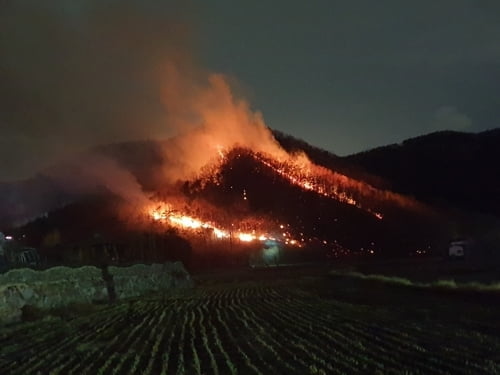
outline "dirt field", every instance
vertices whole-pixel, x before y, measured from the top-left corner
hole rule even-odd
[[[81,314],[75,313],[0,328],[0,374],[295,374],[500,374],[500,304],[492,300],[488,303],[470,298],[463,298],[341,278],[330,278],[323,272],[289,270],[284,272],[270,271],[247,272],[244,276],[235,272],[218,277],[207,275],[197,277],[198,287],[175,295],[154,295],[119,303],[115,305],[94,307]]]

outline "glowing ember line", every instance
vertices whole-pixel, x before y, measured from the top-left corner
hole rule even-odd
[[[280,163],[281,167],[279,167],[272,162],[259,155],[254,155],[255,158],[278,174],[286,179],[293,184],[300,187],[305,190],[312,191],[320,195],[340,201],[340,202],[355,206],[366,211],[379,219],[383,218],[382,214],[367,208],[362,207],[362,205],[351,196],[350,196],[345,192],[339,191],[337,185],[329,186],[332,184],[324,180],[327,178],[321,174],[311,176],[312,173],[309,168],[317,167],[313,164],[310,164],[308,169],[300,165],[292,159],[291,159],[285,163]],[[339,175],[339,178],[347,180],[347,177],[343,175]]]
[[[254,240],[256,237],[254,235],[246,233],[239,233],[238,238],[239,236],[240,241],[246,242],[250,242]]]
[[[229,237],[229,234],[222,230],[215,228],[213,228],[215,236],[220,239]]]
[[[213,231],[214,235],[217,239],[230,238],[231,236],[230,232],[222,229],[208,222],[205,222],[187,215],[176,214],[173,210],[162,210],[160,207],[149,211],[149,215],[153,220],[161,222],[168,222],[172,225],[185,229],[189,229],[193,230],[200,229],[209,229]],[[268,240],[275,241],[281,241],[272,236],[265,234],[256,235],[255,233],[237,232],[238,233],[234,236],[242,242],[251,242],[255,241],[264,242]],[[290,244],[300,246],[297,241],[290,241]],[[287,238],[287,244],[289,243]],[[288,234],[282,233],[286,235]]]
[[[225,157],[224,151],[222,147],[223,146],[217,145],[216,148],[219,155],[221,159],[224,159]]]
[[[195,219],[185,216],[180,217],[170,216],[169,219],[172,223],[178,224],[184,227],[189,228],[197,229],[200,228],[209,228],[210,226]]]

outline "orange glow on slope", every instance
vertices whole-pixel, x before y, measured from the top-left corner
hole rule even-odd
[[[337,173],[316,165],[311,162],[304,155],[296,157],[291,156],[284,162],[254,154],[253,156],[259,161],[287,180],[292,184],[300,187],[305,190],[312,191],[318,194],[364,210],[378,219],[383,219],[383,214],[363,206],[352,196],[340,189],[347,187],[352,188],[354,186],[359,189],[370,190],[375,190],[373,187],[353,180],[344,175]]]
[[[246,242],[250,242],[257,238],[253,235],[248,233],[240,233],[238,236],[240,240],[241,241]]]
[[[216,237],[221,238],[228,237],[229,235],[227,232],[210,224],[186,215],[175,214],[171,209],[167,209],[159,207],[155,209],[150,210],[150,216],[156,221],[169,221],[171,225],[182,228],[189,229],[201,229],[199,228],[212,229]]]
[[[302,189],[358,208],[368,213],[377,219],[382,220],[384,215],[373,207],[373,202],[396,201],[400,204],[406,204],[405,198],[395,194],[377,189],[370,185],[360,181],[355,180],[326,168],[314,164],[304,155],[289,155],[285,157],[274,157],[269,154],[249,151],[249,155],[257,161],[290,183]],[[268,240],[280,242],[285,245],[302,247],[314,239],[305,239],[302,232],[298,238],[285,228],[290,225],[276,224],[274,220],[267,223],[259,219],[259,224],[240,223],[237,219],[227,222],[227,212],[223,213],[222,220],[213,219],[218,216],[216,211],[202,207],[193,211],[189,208],[184,208],[184,212],[176,207],[188,207],[182,199],[175,203],[176,209],[171,205],[163,202],[156,208],[147,210],[148,214],[154,221],[175,227],[193,234],[212,233],[215,240],[235,240],[243,243],[264,242]],[[210,182],[220,185],[220,172],[231,153],[216,143],[213,147],[217,150],[218,157],[202,169],[200,178],[201,184]],[[243,189],[243,200],[248,199],[246,189]],[[200,215],[208,215],[212,220],[203,220]],[[195,217],[191,212],[197,212]]]
[[[249,150],[249,155],[257,161],[290,183],[302,189],[358,208],[380,220],[384,218],[383,214],[375,209],[374,204],[387,201],[404,205],[411,201],[399,195],[378,189],[366,183],[352,179],[344,175],[314,164],[304,155],[289,155],[285,157],[275,157],[265,153],[253,152]],[[304,239],[303,233],[297,238],[285,228],[285,225],[266,223],[259,219],[259,224],[240,223],[236,218],[233,223],[227,221],[227,212],[223,213],[222,220],[213,219],[218,216],[216,210],[202,208],[200,213],[199,208],[194,211],[189,208],[185,208],[184,212],[178,209],[173,209],[172,204],[162,203],[156,208],[147,210],[149,216],[156,222],[163,223],[193,233],[197,231],[206,230],[198,233],[212,233],[214,239],[223,239],[236,240],[242,243],[263,242],[269,240],[292,246],[303,247],[308,242],[315,240],[314,238]],[[231,153],[226,151],[221,145],[213,145],[219,156],[201,170],[199,177],[202,185],[208,182],[218,185],[222,184],[220,173]],[[188,207],[181,197],[181,201],[174,203],[178,207]],[[243,189],[243,200],[248,199],[246,189]],[[211,220],[204,220],[198,215],[209,216]],[[196,216],[192,216],[191,212],[197,212]],[[324,245],[328,244],[323,240]]]
[[[305,154],[293,155],[272,155],[267,153],[257,152],[250,152],[249,155],[292,184],[304,190],[313,192],[319,195],[359,208],[370,214],[380,220],[384,218],[382,213],[363,204],[350,192],[354,192],[357,196],[364,197],[364,201],[374,201],[387,199],[392,200],[402,200],[397,195],[379,190],[368,184],[353,179],[324,167],[319,166],[311,162]],[[226,151],[221,145],[214,146],[219,155],[219,159],[205,165],[200,175],[202,182],[213,181],[218,185],[220,184],[216,177],[219,171],[223,166],[230,152]],[[248,200],[246,193],[244,189],[243,199]]]
[[[259,235],[254,232],[236,231],[233,232],[219,227],[213,223],[205,221],[186,215],[180,214],[173,210],[170,205],[160,205],[159,207],[149,210],[149,215],[154,221],[167,223],[175,227],[185,230],[190,230],[205,229],[212,230],[214,235],[218,239],[231,238],[235,238],[243,242],[251,242],[258,241],[263,242],[268,240],[277,241],[276,238],[269,234],[263,233]],[[295,240],[289,244],[301,247],[299,242]],[[289,243],[287,239],[287,244]]]

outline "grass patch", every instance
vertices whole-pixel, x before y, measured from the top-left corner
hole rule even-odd
[[[454,279],[448,280],[439,280],[428,283],[419,282],[415,282],[405,278],[389,276],[377,274],[364,274],[360,272],[352,271],[331,271],[329,276],[336,277],[345,277],[382,283],[391,285],[421,289],[438,290],[444,290],[460,292],[500,293],[500,282],[496,282],[491,284],[484,284],[476,282],[462,283],[456,283]]]

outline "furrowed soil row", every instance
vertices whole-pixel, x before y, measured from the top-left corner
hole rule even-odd
[[[149,359],[152,343],[150,339],[158,326],[166,316],[165,309],[168,308],[156,303],[149,305],[141,306],[140,312],[146,316],[149,316],[150,318],[145,325],[141,327],[135,332],[139,332],[132,337],[128,345],[121,347],[128,360],[124,360],[121,366],[125,370],[121,373],[126,373],[133,374],[140,370],[143,371],[144,367]]]
[[[53,359],[58,353],[72,344],[81,340],[90,338],[94,339],[96,335],[106,332],[109,326],[114,325],[114,320],[121,315],[117,313],[107,319],[102,319],[98,325],[92,329],[88,328],[81,332],[78,331],[78,322],[68,322],[70,323],[61,322],[57,330],[54,330],[57,336],[50,335],[51,338],[45,342],[43,341],[37,342],[36,347],[40,347],[40,350],[34,352],[34,347],[30,347],[27,352],[22,352],[24,358],[28,357],[28,360],[20,366],[19,365],[5,369],[5,371],[12,370],[13,375],[17,373],[22,374],[28,373],[44,367],[44,363],[50,363],[48,359]]]
[[[161,325],[162,321],[166,315],[166,308],[160,304],[156,304],[155,306],[150,309],[154,310],[150,313],[153,317],[148,323],[144,329],[145,333],[140,336],[129,346],[129,350],[132,349],[140,358],[139,362],[136,365],[138,369],[140,369],[141,373],[148,374],[145,370],[148,364],[153,348],[154,341],[153,341],[156,331]]]
[[[205,333],[203,344],[209,354],[210,361],[212,370],[213,370],[214,374],[222,374],[227,372],[226,367],[226,358],[227,354],[221,348],[219,334],[212,320],[212,315],[214,313],[205,303],[199,306],[202,312],[204,326],[201,331]]]
[[[163,305],[163,312],[158,324],[160,326],[151,331],[155,333],[154,342],[153,340],[152,349],[148,363],[146,368],[143,372],[147,374],[150,373],[158,374],[161,370],[161,352],[159,351],[162,343],[168,335],[171,329],[171,325],[173,316],[172,310],[168,308],[170,306]],[[121,364],[117,364],[117,368],[121,368]]]
[[[499,325],[488,322],[480,322],[468,319],[460,320],[460,328],[453,327],[449,324],[441,324],[435,319],[424,324],[415,322],[408,319],[398,319],[397,324],[401,331],[406,333],[410,336],[423,347],[429,347],[429,351],[444,350],[448,353],[455,353],[455,359],[460,367],[467,361],[469,367],[471,358],[483,358],[486,354],[497,359],[497,354],[500,350],[500,343],[495,334]],[[366,314],[371,312],[356,306],[358,311],[354,314],[344,314],[344,316],[353,315],[358,317],[357,321],[364,325]],[[432,342],[442,342],[444,335],[448,336],[453,344],[453,347],[443,347],[442,345],[432,346]],[[377,319],[381,321],[386,321],[388,325],[394,326],[394,320],[387,322],[387,310],[382,308],[382,313],[374,313],[379,315]],[[331,306],[345,305],[345,303],[328,299],[322,307],[326,305],[329,310]],[[484,341],[490,342],[487,345]],[[379,327],[378,328],[383,329],[386,327]],[[472,337],[477,337],[477,339],[472,339]]]
[[[26,352],[30,355],[33,353],[38,353],[42,348],[46,348],[47,344],[60,343],[61,329],[70,328],[90,332],[90,333],[96,328],[88,326],[87,329],[80,329],[79,324],[83,325],[80,318],[67,322],[62,321],[58,319],[47,323],[38,324],[39,329],[30,332],[29,328],[26,330],[20,327],[16,330],[11,331],[9,336],[14,334],[16,338],[16,344],[18,347],[23,349],[20,353]],[[115,317],[120,315],[120,309],[113,309],[110,311],[110,317],[101,321],[99,325],[101,326],[105,325]],[[93,314],[87,319],[91,319],[96,314]],[[5,350],[5,347],[0,340],[0,344]],[[28,327],[33,327],[30,323]]]
[[[232,329],[238,333],[238,337],[233,339],[237,342],[237,347],[245,362],[250,368],[259,373],[280,373],[268,351],[262,353],[257,349],[262,348],[261,343],[258,342],[255,336],[259,334],[247,321],[245,311],[236,311],[236,305],[232,305],[225,313],[226,318],[229,314],[233,314],[232,318],[227,318],[227,321],[230,322]],[[226,324],[228,330],[230,330],[229,326]],[[265,354],[265,359],[263,354]]]
[[[210,316],[210,323],[217,331],[218,335],[217,339],[220,344],[220,346],[224,348],[224,352],[226,357],[226,364],[229,370],[233,374],[238,373],[238,366],[239,368],[238,358],[234,346],[236,343],[231,341],[230,337],[230,333],[227,329],[227,327],[222,324],[223,321],[221,317],[221,310],[223,311],[227,306],[227,301],[222,302],[222,296],[219,295],[218,298],[209,301],[208,309],[212,309],[214,311]]]
[[[160,307],[148,313],[145,305],[139,307],[136,311],[133,312],[127,317],[129,328],[135,321],[139,322],[130,329],[123,329],[121,324],[117,325],[117,328],[122,328],[121,332],[116,332],[113,330],[103,337],[101,350],[97,351],[94,356],[92,362],[88,364],[84,367],[78,370],[80,373],[96,374],[113,352],[109,344],[109,335],[112,334],[116,340],[113,340],[112,344],[116,344],[120,347],[124,347],[121,345],[124,340],[128,341],[127,351],[121,355],[128,357],[124,362],[132,361],[133,349],[135,345],[141,341],[139,340],[149,332],[145,329],[150,325],[157,315],[161,314]],[[126,364],[124,367],[127,368]]]
[[[195,341],[198,335],[195,329],[195,321],[199,318],[196,313],[196,309],[194,306],[189,313],[188,330],[188,334],[189,340],[184,347],[188,348],[189,356],[187,362],[188,363],[187,372],[190,374],[201,375],[201,365],[199,356],[198,351],[196,347]]]
[[[357,360],[351,356],[352,350],[348,350],[345,346],[328,338],[328,340],[322,340],[316,345],[318,338],[315,332],[311,329],[311,325],[307,322],[303,322],[299,316],[290,315],[290,319],[284,315],[279,315],[275,314],[275,305],[268,309],[263,302],[261,309],[266,317],[263,324],[277,325],[286,334],[285,337],[293,337],[292,343],[296,349],[305,353],[306,357],[315,362],[312,366],[316,367],[329,369],[335,373],[341,373],[345,372],[350,373],[357,372],[359,364]],[[294,327],[289,329],[288,327]]]
[[[294,313],[305,320],[309,321],[310,326],[322,340],[333,340],[344,347],[344,350],[355,349],[357,353],[361,353],[360,357],[364,357],[369,363],[377,368],[381,365],[386,368],[391,367],[401,368],[404,363],[397,363],[393,361],[394,354],[398,352],[402,353],[398,346],[387,346],[387,341],[382,341],[382,346],[378,345],[374,337],[365,335],[362,331],[358,331],[349,323],[344,322],[335,325],[335,328],[331,328],[332,324],[331,320],[324,321],[320,314],[310,314],[305,307],[304,310],[294,310]],[[417,362],[409,362],[409,367],[415,370],[420,368],[424,373],[429,370]],[[388,352],[392,353],[390,356]]]
[[[369,325],[361,321],[349,319],[349,320],[344,319],[344,324],[334,331],[339,332],[340,328],[345,331],[345,335],[364,339],[372,348],[378,350],[382,347],[379,345],[370,345],[370,341],[375,337],[366,333],[367,330],[377,330],[379,336],[382,334],[381,340],[384,345],[392,344],[386,349],[391,353],[398,352],[403,355],[398,357],[402,363],[406,362],[409,368],[420,367],[423,373],[428,373],[429,371],[449,373],[467,373],[463,366],[464,364],[463,357],[452,356],[445,362],[439,361],[436,357],[429,354],[424,347],[420,346],[417,342],[418,336],[413,336],[404,332],[373,325]],[[314,313],[314,318],[318,321],[327,324],[318,306]],[[302,307],[302,312],[311,318],[311,314],[308,310],[307,306],[301,302],[297,302],[299,309]],[[469,367],[479,367],[469,362],[465,364]],[[331,311],[331,308],[326,311]],[[348,317],[348,314],[343,315]]]
[[[310,329],[310,325],[304,328],[300,324],[302,323],[297,321],[297,317],[292,317],[291,321],[284,315],[276,314],[280,309],[278,305],[282,299],[289,299],[289,296],[276,296],[276,290],[268,290],[266,298],[262,299],[259,305],[260,309],[253,311],[259,315],[253,315],[262,325],[266,325],[277,334],[287,333],[284,337],[289,339],[288,344],[294,347],[296,353],[301,353],[296,360],[310,369],[315,369],[319,371],[323,369],[329,373],[353,372],[357,369],[353,366],[347,366],[346,361],[345,354],[338,351],[336,347],[332,347],[330,341],[322,342],[322,347],[314,344],[317,340],[313,333]],[[300,360],[301,356],[311,362],[308,364]],[[328,352],[325,352],[324,347],[328,347]],[[338,358],[343,358],[343,361],[338,362]],[[291,330],[287,327],[293,327]]]
[[[185,373],[185,358],[184,354],[185,336],[186,328],[188,321],[188,317],[186,312],[184,311],[182,321],[180,324],[181,329],[180,330],[178,341],[176,346],[173,347],[177,349],[177,365],[175,368],[175,374],[180,375]]]
[[[326,310],[327,314],[324,314],[319,307],[314,311],[314,316],[309,310],[308,305],[296,301],[295,306],[300,313],[304,314],[305,318],[311,320],[311,322],[316,322],[323,323],[319,326],[324,328],[327,332],[327,336],[332,334],[335,335],[341,334],[348,338],[355,337],[359,340],[362,346],[367,346],[370,351],[380,352],[385,360],[389,362],[387,365],[396,365],[393,359],[395,351],[403,355],[397,357],[403,359],[398,364],[399,367],[406,362],[408,368],[420,368],[423,373],[427,373],[431,370],[435,372],[441,372],[434,366],[429,366],[425,363],[428,358],[428,353],[420,353],[424,351],[419,346],[414,343],[409,348],[405,349],[409,344],[407,343],[413,339],[410,337],[406,337],[406,341],[401,341],[399,337],[405,335],[400,332],[393,332],[388,336],[386,331],[382,340],[376,340],[382,343],[381,345],[372,342],[376,337],[372,335],[366,334],[365,330],[374,328],[374,326],[364,324],[362,328],[356,328],[362,322],[344,318],[350,315],[344,312],[344,317],[339,325],[338,322],[335,330],[329,332],[331,324],[331,312],[333,308]],[[408,356],[412,357],[415,353],[422,354],[422,358],[418,359],[408,359]],[[392,345],[386,345],[392,341]]]
[[[260,319],[257,315],[254,310],[258,309],[257,300],[253,299],[251,307],[248,303],[244,304],[240,302],[235,303],[234,308],[243,317],[245,324],[250,330],[256,346],[260,346],[270,361],[273,358],[278,366],[276,372],[281,374],[298,373],[302,373],[307,368],[307,364],[299,359],[286,345],[288,338],[284,336],[279,332],[264,319]]]
[[[170,306],[176,310],[173,313],[173,319],[172,324],[168,327],[167,332],[168,332],[160,343],[158,351],[161,357],[160,360],[160,375],[165,375],[173,373],[173,369],[174,363],[172,363],[172,348],[180,334],[181,327],[178,323],[178,317],[180,313],[180,303],[175,304]]]
[[[232,303],[222,310],[218,317],[221,328],[225,333],[231,342],[234,353],[235,359],[239,373],[247,374],[262,375],[259,369],[254,364],[251,358],[247,354],[241,346],[242,342],[248,342],[252,334],[245,327],[237,326],[240,319],[235,313],[234,316],[229,316],[229,313],[234,313],[233,309],[233,305]],[[273,371],[273,370],[266,361],[259,361],[259,365],[264,368],[268,369],[268,371]],[[228,322],[231,322],[232,329],[228,326]],[[239,337],[242,339],[236,339],[235,334]]]
[[[71,366],[80,360],[82,356],[78,349],[78,343],[88,341],[95,341],[96,336],[95,335],[96,332],[102,332],[100,339],[104,337],[110,337],[112,332],[116,331],[116,325],[124,318],[119,315],[119,319],[112,321],[112,323],[98,330],[94,330],[93,335],[75,335],[74,339],[61,346],[58,350],[51,353],[45,358],[45,362],[51,363],[52,372],[57,373],[66,373],[70,370]],[[114,335],[107,345],[111,346],[118,340],[118,336]],[[65,359],[66,361],[63,365],[57,366],[60,360],[64,360]]]
[[[189,329],[188,324],[189,312],[195,307],[195,300],[179,300],[175,303],[179,304],[178,308],[175,313],[176,315],[173,328],[173,333],[170,335],[168,340],[164,340],[165,344],[160,346],[160,351],[165,354],[163,356],[162,373],[171,374],[182,374],[186,373],[186,367],[189,363],[191,354],[187,345],[186,332]]]
[[[256,305],[250,306],[241,300],[237,300],[231,307],[231,309],[235,315],[240,315],[244,318],[241,319],[242,329],[247,329],[254,335],[262,335],[263,332],[266,332],[266,336],[270,333],[274,338],[278,333],[275,327],[269,324],[268,320],[260,317],[259,314],[260,309]],[[297,362],[302,369],[308,368],[308,364],[294,354],[293,355],[293,360]],[[290,336],[282,337],[277,336],[281,339],[284,339],[287,344],[290,344],[289,337]],[[276,340],[272,339],[271,344],[276,343]],[[291,369],[285,367],[282,371]],[[278,346],[276,349],[281,350]],[[270,345],[274,347],[276,345]]]
[[[173,315],[167,311],[169,310],[159,307],[154,307],[155,311],[151,312],[156,315],[159,314],[158,321],[150,320],[149,324],[144,329],[145,333],[141,332],[136,335],[137,330],[136,330],[125,337],[121,333],[118,337],[120,338],[118,345],[110,346],[109,350],[115,358],[108,364],[112,374],[120,374],[127,361],[132,362],[135,354],[137,354],[136,348],[140,347],[143,352],[147,354],[147,349],[143,347],[147,345],[142,345],[143,339],[148,332],[149,334],[145,340],[149,344],[151,337],[156,331],[156,327],[164,325],[165,323],[164,319],[168,320]],[[104,372],[106,364],[98,370]],[[143,373],[147,373],[147,369]]]
[[[216,350],[215,353],[215,358],[219,357],[219,361],[217,362],[217,366],[221,374],[236,374],[237,372],[232,363],[229,356],[225,350],[220,339],[218,332],[214,324],[211,322],[209,331],[214,339],[214,345]]]
[[[263,298],[259,304],[253,304],[251,308],[246,303],[244,304],[240,301],[234,304],[234,308],[242,315],[247,325],[251,326],[257,341],[270,351],[274,356],[278,356],[279,362],[284,367],[279,371],[282,373],[304,373],[304,371],[309,371],[310,364],[305,362],[287,347],[290,343],[289,339],[289,335],[283,335],[282,331],[277,329],[274,325],[269,323],[268,317],[262,319],[258,313],[262,306]],[[309,352],[308,357],[312,357]]]
[[[310,346],[314,342],[320,341],[320,345],[315,346],[317,351],[328,358],[331,357],[332,350],[344,359],[341,363],[349,362],[353,362],[353,365],[359,365],[356,359],[352,358],[348,360],[352,353],[352,340],[347,340],[335,341],[331,335],[320,334],[326,327],[323,325],[318,326],[315,322],[318,316],[302,315],[293,303],[293,299],[276,295],[273,302],[263,304],[262,308],[266,310],[266,314],[277,318],[277,322],[282,321],[281,325],[284,327],[293,327],[292,331],[300,332],[299,338],[306,338]],[[347,371],[354,371],[357,367],[352,367],[345,370]],[[328,348],[328,354],[325,353],[323,347]],[[326,325],[332,325],[332,321],[327,321]],[[309,310],[312,307],[307,304]]]
[[[396,363],[393,359],[395,353],[399,353],[403,355],[397,358],[403,358],[415,355],[412,350],[404,350],[401,346],[408,346],[408,342],[397,342],[392,345],[387,345],[393,338],[384,337],[381,346],[375,342],[375,338],[370,335],[366,335],[363,330],[356,329],[357,321],[345,320],[342,323],[336,322],[335,328],[330,328],[332,325],[331,317],[325,319],[319,309],[312,312],[309,305],[297,301],[290,303],[286,303],[280,308],[276,310],[286,315],[290,310],[299,317],[309,322],[311,329],[320,337],[327,341],[333,340],[344,348],[344,351],[355,349],[365,361],[365,365],[380,369],[381,364],[384,368],[395,368],[399,370],[406,366],[406,371],[414,372],[418,371],[424,374],[431,372],[440,373],[435,367],[429,366],[415,358],[401,361]],[[327,316],[332,315],[329,309],[329,313]]]
[[[385,327],[390,323],[380,322],[376,325],[366,323],[365,321],[348,319],[349,324],[344,326],[353,332],[347,333],[368,340],[378,337],[380,342],[385,345],[392,344],[388,349],[393,354],[395,350],[403,355],[397,357],[401,362],[406,362],[410,366],[415,366],[415,362],[425,371],[429,370],[438,371],[442,368],[447,372],[450,371],[455,374],[467,373],[472,366],[480,370],[481,366],[473,362],[473,358],[478,358],[479,353],[472,351],[472,353],[465,347],[456,347],[457,342],[452,340],[454,347],[442,346],[443,337],[456,334],[447,327],[442,325],[437,325],[434,321],[424,332],[420,330],[412,330],[411,325],[405,322],[396,324],[397,329]],[[437,354],[440,350],[446,350],[446,363],[439,361]],[[428,347],[432,341],[441,343],[438,347]],[[469,337],[468,341],[470,346],[474,346],[474,341]],[[318,313],[318,320],[323,321],[323,315]],[[375,345],[376,348],[383,348],[383,345]],[[372,332],[371,336],[368,332]]]
[[[322,298],[300,287],[292,287],[283,283],[260,285],[249,283],[244,285],[212,286],[183,294],[150,296],[146,298],[126,301],[86,316],[68,321],[57,320],[25,323],[0,330],[0,375],[59,374],[119,375],[126,374],[194,375],[337,374],[391,373],[420,374],[500,374],[500,342],[493,332],[484,331],[483,325],[475,326],[472,320],[458,329],[450,322],[436,318],[417,321],[413,314],[406,317],[404,308],[394,311],[386,307],[375,308]]]
[[[259,318],[257,314],[248,311],[249,307],[247,306],[244,307],[240,304],[236,304],[231,307],[235,314],[242,315],[243,319],[239,319],[242,323],[242,330],[244,326],[244,328],[248,329],[255,335],[259,335],[261,331],[269,328],[266,320]],[[297,356],[294,352],[294,361],[296,361],[300,364],[302,368],[308,368],[309,364],[305,362],[301,359],[301,353]],[[263,362],[262,358],[257,350],[256,354],[258,359],[259,366]],[[288,335],[285,339],[286,344],[291,344],[296,347],[293,342],[289,341]],[[311,353],[302,353],[305,358],[309,357]],[[272,373],[270,372],[276,373],[279,371],[277,370],[271,370],[264,373]],[[286,372],[290,368],[280,369],[281,372],[285,371]],[[271,369],[271,364],[269,364],[269,369]]]
[[[205,326],[206,322],[206,318],[207,312],[202,308],[206,301],[201,301],[204,303],[198,303],[196,307],[196,312],[199,317],[196,321],[198,334],[197,339],[198,339],[199,355],[201,363],[201,367],[204,374],[209,375],[219,375],[219,371],[215,357],[210,347],[209,343],[208,334]]]

